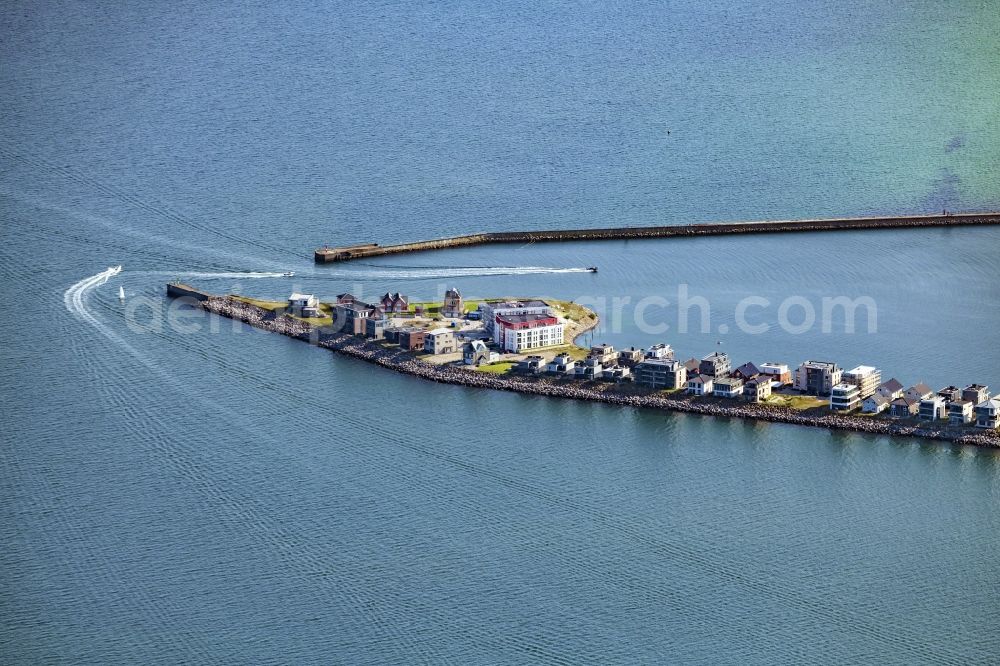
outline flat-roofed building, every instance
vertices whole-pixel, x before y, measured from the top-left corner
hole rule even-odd
[[[859,392],[859,396],[861,400],[875,393],[881,381],[881,373],[877,368],[870,366],[860,365],[850,370],[843,372],[841,382],[844,383],[853,384],[858,387]]]
[[[830,395],[830,409],[838,411],[850,411],[856,409],[861,406],[861,400],[859,388],[856,384],[844,382],[842,382],[832,387]]]
[[[962,390],[962,400],[972,402],[975,406],[989,399],[990,397],[988,386],[976,384],[971,384]]]
[[[716,351],[702,358],[699,364],[699,374],[715,377],[724,377],[729,373],[731,365],[728,355],[724,352]]]
[[[446,354],[455,352],[455,338],[453,330],[446,328],[439,328],[427,332],[424,339],[424,351],[433,354]]]
[[[684,388],[687,382],[687,371],[683,364],[673,359],[653,358],[647,358],[635,366],[634,375],[637,383],[657,389],[665,389],[674,390]]]
[[[918,413],[919,418],[923,420],[936,420],[946,418],[947,410],[947,402],[945,398],[939,395],[933,395],[920,401]]]
[[[564,343],[564,324],[560,323],[555,316],[544,314],[508,314],[495,317],[494,339],[501,349],[508,352],[518,353],[528,350],[560,345]]]
[[[971,423],[974,419],[974,405],[970,401],[958,400],[948,404],[948,414],[949,422],[953,425],[963,425]]]
[[[713,395],[725,398],[736,398],[742,395],[744,387],[744,381],[737,377],[714,377]]]
[[[794,374],[794,388],[809,394],[820,396],[829,396],[831,389],[842,381],[842,371],[837,364],[832,362],[807,360],[797,368]]]

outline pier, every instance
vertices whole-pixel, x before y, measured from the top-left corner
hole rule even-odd
[[[952,213],[928,215],[791,220],[732,222],[658,226],[504,232],[489,232],[384,246],[374,243],[318,248],[315,252],[315,263],[331,263],[378,256],[488,244],[521,243],[710,236],[719,235],[854,230],[991,225],[1000,225],[1000,212],[982,212],[978,213]]]

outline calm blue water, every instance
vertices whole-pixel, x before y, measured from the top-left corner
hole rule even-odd
[[[1000,455],[918,441],[624,409],[427,384],[195,313],[185,322],[197,331],[156,325],[164,282],[176,276],[214,291],[281,297],[294,287],[327,297],[344,290],[371,296],[390,289],[429,299],[456,285],[468,296],[544,295],[596,303],[604,323],[593,339],[624,345],[669,341],[685,359],[722,347],[738,362],[816,358],[876,365],[905,382],[1000,384],[1000,229],[963,229],[475,248],[328,267],[313,267],[310,249],[325,242],[395,241],[490,230],[1000,208],[1000,14],[991,3],[758,3],[411,5],[372,3],[312,9],[243,4],[84,5],[52,2],[6,6],[0,43],[0,271],[9,313],[0,320],[4,428],[0,432],[0,656],[5,663],[990,663],[1000,651],[998,630]],[[873,299],[878,321],[847,335],[842,316],[797,335],[779,329],[778,305],[793,296],[815,305],[835,296]],[[636,305],[655,296],[675,303],[680,285],[711,303],[709,327],[682,332],[674,305],[649,307],[646,322],[671,327],[656,334],[636,322]],[[747,295],[769,299],[747,317],[772,329],[758,336],[739,330],[734,308]],[[103,286],[82,281],[115,263],[126,271]],[[599,274],[534,271],[596,265]],[[295,270],[294,280],[252,275]]]

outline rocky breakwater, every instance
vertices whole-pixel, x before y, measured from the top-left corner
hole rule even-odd
[[[501,376],[460,367],[434,365],[420,361],[402,349],[384,346],[328,327],[321,328],[287,316],[280,316],[251,304],[224,297],[213,296],[200,304],[204,309],[223,316],[239,320],[255,327],[306,341],[342,354],[399,372],[432,381],[475,388],[510,391],[545,396],[602,402],[607,404],[674,411],[720,417],[732,417],[892,436],[922,437],[984,447],[1000,448],[1000,435],[994,431],[973,432],[936,425],[915,425],[878,418],[827,413],[820,415],[804,414],[789,408],[763,404],[722,401],[649,391],[631,385],[627,389],[608,383],[589,383],[538,376]]]

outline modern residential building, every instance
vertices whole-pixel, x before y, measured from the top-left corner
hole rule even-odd
[[[400,330],[398,334],[399,346],[405,350],[414,351],[423,350],[426,332],[422,329],[414,328],[405,328]]]
[[[832,388],[830,394],[830,409],[838,411],[850,411],[856,409],[861,406],[861,400],[860,391],[857,385],[853,383],[841,382]]]
[[[494,341],[505,351],[519,353],[528,350],[560,345],[564,343],[564,324],[560,323],[556,317],[548,314],[508,314],[495,316]]]
[[[636,382],[657,389],[667,389],[674,390],[684,388],[687,382],[687,371],[683,364],[673,359],[659,358],[647,358],[635,366],[634,373]]]
[[[703,375],[696,375],[688,379],[686,389],[687,393],[700,396],[713,394],[714,380],[711,376]]]
[[[617,354],[615,348],[608,344],[600,344],[591,347],[588,356],[597,359],[604,365],[611,365],[617,360]]]
[[[395,344],[399,344],[399,336],[403,328],[399,327],[386,327],[384,334],[384,338],[387,342]]]
[[[602,370],[601,377],[602,380],[607,381],[620,382],[632,380],[632,368],[627,366],[619,365],[618,366],[606,367]]]
[[[958,400],[949,403],[948,408],[948,415],[950,424],[955,425],[963,425],[971,423],[974,419],[974,406],[972,402],[962,400]]]
[[[529,355],[524,359],[517,362],[513,369],[516,372],[526,374],[539,374],[545,371],[545,358],[539,355]]]
[[[905,390],[904,397],[918,402],[933,395],[934,393],[927,384],[919,383]]]
[[[841,382],[856,385],[859,391],[859,398],[862,400],[875,393],[881,381],[881,373],[877,368],[870,366],[860,365],[850,370],[842,373]]]
[[[439,328],[427,332],[424,341],[424,351],[435,355],[453,353],[455,350],[456,344],[453,330],[448,328]]]
[[[918,417],[923,420],[934,420],[946,418],[947,412],[947,402],[945,398],[939,395],[933,395],[920,401],[918,413]]]
[[[645,352],[641,349],[635,347],[631,347],[628,349],[618,351],[618,362],[629,367],[633,367],[645,358]]]
[[[745,382],[761,374],[761,370],[756,365],[751,362],[747,362],[731,372],[732,376],[738,377]]]
[[[493,334],[494,330],[496,317],[502,315],[523,315],[527,314],[548,315],[554,314],[551,308],[546,302],[539,300],[532,300],[528,301],[515,301],[483,302],[478,306],[486,332]]]
[[[948,402],[954,402],[962,399],[962,390],[955,386],[948,386],[939,390],[936,394],[942,397]]]
[[[364,323],[365,329],[364,333],[365,337],[377,340],[385,339],[385,332],[389,325],[388,319],[382,317],[374,318],[370,318],[364,319]]]
[[[975,407],[976,417],[976,427],[994,429],[1000,427],[1000,398],[991,398],[980,403]]]
[[[971,384],[963,389],[962,394],[962,400],[971,402],[975,405],[978,405],[991,397],[987,386],[976,384]]]
[[[699,364],[699,373],[705,375],[716,377],[724,377],[730,372],[730,361],[726,352],[714,352],[702,358]]]
[[[356,335],[364,335],[366,330],[365,320],[373,317],[382,318],[381,314],[376,306],[356,300],[345,303],[339,303],[334,306],[334,310],[337,324],[342,331]]]
[[[796,369],[794,375],[794,388],[809,394],[820,396],[829,396],[831,389],[842,381],[842,370],[833,362],[807,360]]]
[[[766,375],[761,374],[745,382],[743,393],[745,399],[751,402],[764,402],[772,393],[772,380]]]
[[[546,367],[546,372],[553,374],[573,374],[576,364],[575,359],[568,354],[563,353],[556,356],[553,359]]]
[[[574,376],[585,381],[591,381],[597,379],[602,375],[604,368],[603,364],[596,358],[592,357],[588,357],[583,362],[577,362],[574,368]]]
[[[890,398],[880,393],[876,392],[862,401],[862,411],[865,413],[878,414],[888,409],[892,401]]]
[[[317,297],[311,294],[292,293],[287,300],[289,310],[294,314],[304,317],[321,317],[319,309],[319,301]]]
[[[496,363],[499,359],[499,353],[491,351],[484,341],[480,340],[473,340],[463,345],[463,363],[467,365],[472,365],[477,366],[485,364]]]
[[[646,358],[657,359],[666,359],[674,357],[674,352],[670,344],[663,343],[659,343],[651,346],[645,351]]]
[[[405,296],[398,292],[394,294],[386,292],[380,300],[380,305],[383,312],[396,314],[408,312],[408,297]]]
[[[902,396],[904,391],[903,386],[897,379],[891,378],[878,386],[875,392],[891,401],[896,399]]]
[[[770,378],[772,382],[777,382],[779,386],[786,386],[792,384],[792,375],[787,364],[772,362],[766,362],[759,366],[760,373]]]
[[[713,395],[725,398],[735,398],[741,396],[744,388],[744,384],[743,380],[737,377],[722,377],[716,376],[714,379]]]
[[[908,418],[916,416],[919,410],[920,400],[915,400],[905,395],[894,400],[890,405],[890,415],[897,418]]]

